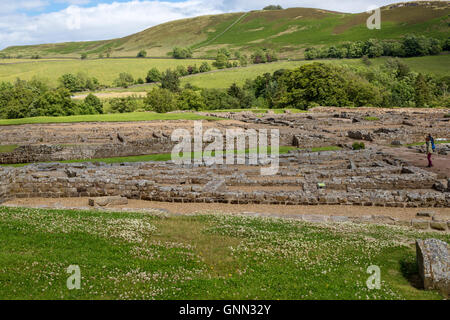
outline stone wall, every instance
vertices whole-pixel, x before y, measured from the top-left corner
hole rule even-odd
[[[12,164],[42,162],[61,161],[79,159],[92,159],[116,157],[122,157],[144,155],[162,153],[170,153],[174,145],[168,138],[156,138],[144,140],[122,143],[117,143],[93,145],[30,145],[20,146],[12,152],[6,153],[0,153],[0,164]]]
[[[293,153],[281,156],[279,174],[272,177],[260,177],[260,166],[234,166],[228,165],[200,166],[192,165],[181,167],[168,162],[131,163],[119,164],[35,164],[20,168],[4,168],[0,173],[3,198],[16,197],[20,198],[43,197],[49,198],[74,197],[122,196],[132,199],[136,199],[171,202],[191,202],[208,203],[309,205],[326,204],[402,207],[450,207],[450,193],[433,190],[431,186],[436,182],[436,175],[414,167],[405,168],[394,159],[387,159],[385,155],[368,151],[305,153]],[[210,181],[221,181],[225,184],[220,188],[210,188]],[[347,169],[350,158],[355,169]]]
[[[0,164],[13,164],[62,161],[81,159],[98,159],[116,157],[122,157],[146,155],[157,154],[171,153],[174,147],[177,143],[171,141],[170,137],[166,136],[162,136],[149,139],[119,143],[101,144],[56,145],[48,145],[44,144],[38,145],[26,145],[20,146],[12,152],[4,153],[0,153]],[[294,137],[291,135],[285,135],[280,136],[280,145],[292,145]],[[248,139],[246,142],[246,148],[248,148]],[[270,145],[270,134],[269,136],[269,147]],[[224,144],[226,144],[226,139],[224,139]],[[209,143],[204,143],[205,147]]]

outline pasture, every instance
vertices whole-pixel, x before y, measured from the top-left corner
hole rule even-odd
[[[35,77],[43,80],[47,80],[51,86],[58,86],[58,78],[67,73],[76,74],[80,72],[92,77],[97,78],[101,84],[112,85],[114,81],[123,71],[132,74],[135,79],[141,78],[145,79],[148,71],[155,67],[162,72],[170,68],[174,69],[180,65],[184,66],[195,65],[199,66],[206,60],[188,59],[183,60],[169,59],[144,59],[131,58],[127,59],[106,59],[84,60],[79,59],[51,60],[26,60],[28,61],[18,60],[16,64],[14,59],[4,59],[8,63],[0,66],[0,81],[7,81],[12,82],[19,78],[23,80],[30,80]]]

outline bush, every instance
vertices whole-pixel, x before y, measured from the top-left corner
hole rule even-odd
[[[263,49],[257,49],[252,55],[251,57],[252,63],[257,64],[272,62],[277,61],[278,59],[277,55],[274,51]]]
[[[232,109],[239,105],[237,99],[233,98],[227,94],[226,90],[218,89],[203,89],[201,93],[205,105],[205,109],[209,110]]]
[[[182,91],[181,91],[177,98],[177,102],[176,107],[177,110],[195,110],[197,111],[205,109],[204,101],[200,93],[195,91],[191,89],[186,89]]]
[[[192,58],[193,54],[191,49],[189,48],[185,48],[175,47],[172,52],[171,54],[173,57],[174,58],[179,59],[183,59]]]
[[[200,72],[198,67],[196,66],[198,65],[193,65],[195,66],[188,66],[187,69],[187,73],[190,75],[194,74],[198,74]]]
[[[189,73],[186,67],[180,65],[176,67],[176,73],[177,73],[179,77],[183,77],[189,74]]]
[[[278,5],[269,5],[265,7],[264,6],[263,10],[283,10],[282,6]]]
[[[118,78],[114,81],[115,86],[119,87],[128,88],[129,86],[134,84],[134,79],[132,75],[128,73],[120,73]]]
[[[371,66],[372,64],[372,63],[367,55],[364,55],[362,58],[362,60],[363,64],[367,66]]]
[[[352,149],[355,150],[365,150],[365,144],[362,142],[355,142],[354,144],[353,142]]]
[[[211,66],[207,62],[203,62],[199,69],[199,72],[202,73],[208,72],[212,70]]]
[[[252,54],[251,59],[253,64],[258,64],[265,63],[267,62],[267,58],[265,53],[262,49],[258,49]]]
[[[145,50],[141,50],[137,55],[137,58],[145,58],[147,56],[147,52]]]
[[[133,96],[129,97],[117,98],[114,98],[109,101],[110,109],[113,113],[128,113],[133,112],[139,109],[143,106],[142,101],[143,100]]]
[[[87,53],[82,53],[80,57],[83,61],[84,60],[88,58],[88,57]]]
[[[91,78],[83,73],[78,73],[77,75],[69,74],[65,74],[61,76],[58,80],[60,86],[67,89],[71,92],[78,92],[86,90],[97,90],[101,88],[101,86],[96,78]]]
[[[162,77],[162,76],[160,72],[157,68],[152,68],[148,73],[146,77],[146,81],[147,83],[151,83],[160,82]]]
[[[160,113],[164,113],[169,112],[175,110],[176,104],[176,99],[174,93],[167,89],[159,88],[154,88],[148,92],[147,96],[144,101],[144,106],[145,110],[150,111],[154,111]]]

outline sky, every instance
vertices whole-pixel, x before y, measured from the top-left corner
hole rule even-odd
[[[401,1],[383,0],[239,0],[166,0],[162,1],[146,0],[0,0],[0,50],[13,45],[22,45],[76,41],[103,40],[126,36],[165,22],[203,15],[254,10],[261,9],[268,4],[280,4],[283,8],[296,7],[305,7],[318,8],[353,13],[366,11],[369,7],[380,6]]]

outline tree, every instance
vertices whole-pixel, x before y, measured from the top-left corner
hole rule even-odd
[[[218,52],[216,59],[213,63],[214,66],[219,69],[223,69],[228,67],[229,61],[228,56],[222,52]]]
[[[162,77],[161,72],[155,67],[150,70],[149,70],[147,75],[146,77],[146,81],[147,83],[151,83],[160,82]]]
[[[251,58],[253,63],[256,64],[266,63],[267,62],[267,58],[265,53],[262,49],[258,49],[252,54]]]
[[[420,74],[416,77],[415,86],[415,103],[417,108],[427,107],[430,101],[430,95],[431,97],[430,89],[423,74],[419,73]]]
[[[365,42],[365,53],[371,58],[379,57],[383,55],[383,46],[381,42],[375,39],[370,39]]]
[[[278,5],[269,5],[265,7],[264,6],[263,10],[283,10],[282,6]]]
[[[317,104],[325,106],[338,106],[336,107],[369,105],[378,94],[372,85],[362,78],[342,68],[337,67],[321,63],[312,63],[285,73],[280,79],[281,85],[281,104],[286,107],[293,107],[301,109],[306,109],[312,104]]]
[[[180,89],[180,81],[179,76],[177,72],[170,69],[168,69],[162,74],[161,81],[161,88],[170,90],[170,91],[174,92],[178,92]]]
[[[84,99],[84,108],[90,112],[86,112],[83,114],[103,114],[103,104],[99,98],[91,93]]]
[[[305,53],[304,53],[306,61],[307,60],[313,60],[319,58],[319,50],[316,48],[310,47],[305,49]]]
[[[186,89],[182,91],[181,91],[179,95],[178,94],[177,105],[177,110],[195,110],[197,111],[202,110],[206,107],[205,106],[203,99],[200,93],[190,89]]]
[[[131,97],[115,98],[114,98],[109,101],[111,111],[114,113],[127,113],[136,111],[139,107],[139,103],[137,98],[134,96]]]
[[[200,73],[208,72],[211,71],[211,67],[207,62],[203,62],[200,67],[199,70]]]
[[[149,110],[154,111],[158,113],[164,113],[169,112],[174,110],[176,105],[176,101],[174,93],[167,89],[161,88],[154,88],[148,92],[147,96],[144,101],[145,110]]]
[[[145,58],[147,55],[147,51],[143,50],[142,50],[137,54],[137,58]]]
[[[444,41],[443,46],[443,50],[448,51],[450,51],[450,38],[448,38]]]
[[[242,67],[246,67],[248,64],[248,56],[244,54],[242,55],[240,55],[238,59],[239,61],[240,66]]]
[[[129,86],[134,84],[134,80],[133,76],[129,73],[127,73],[123,72],[125,73],[120,73],[118,78],[114,81],[114,84],[118,87],[128,88]]]
[[[191,49],[189,48],[185,48],[175,47],[171,53],[174,58],[179,59],[183,59],[192,58],[193,54]]]
[[[83,60],[87,59],[88,57],[87,53],[82,53],[80,58]]]
[[[58,80],[61,86],[67,89],[71,92],[77,92],[82,91],[83,87],[83,85],[78,77],[72,74],[63,74]]]
[[[189,73],[186,67],[185,67],[181,65],[180,65],[176,67],[176,71],[179,76],[179,77],[183,77],[189,74]]]

